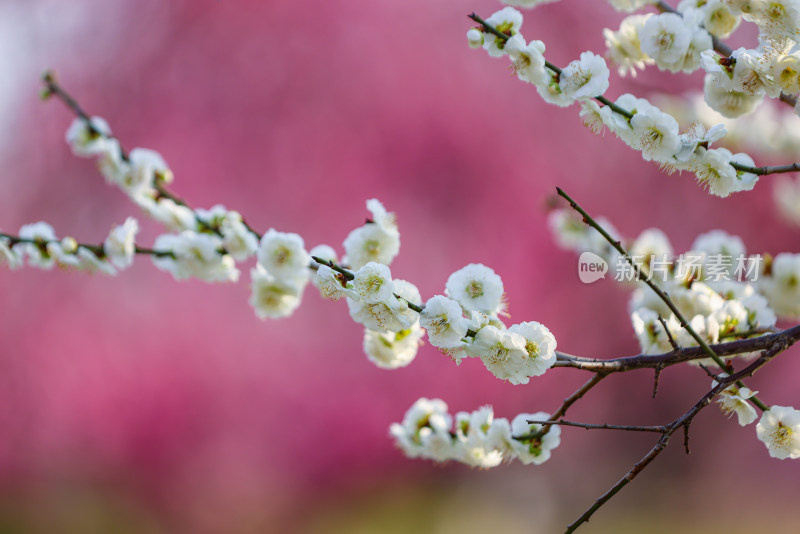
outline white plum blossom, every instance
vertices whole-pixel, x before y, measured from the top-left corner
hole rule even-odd
[[[355,294],[359,297],[361,301],[367,304],[375,304],[391,298],[394,292],[394,286],[389,268],[385,265],[373,262],[369,262],[355,272],[353,282],[353,289]]]
[[[658,162],[668,161],[681,149],[681,141],[679,137],[679,127],[677,121],[670,115],[661,111],[654,107],[650,107],[638,111],[629,122],[632,128],[631,137],[633,141],[631,146],[642,152],[642,156],[646,161],[654,160]]]
[[[771,263],[770,272],[758,277],[758,288],[767,299],[770,306],[779,317],[794,319],[800,318],[800,254],[782,253],[775,256]]]
[[[462,309],[456,301],[441,295],[436,295],[428,300],[420,316],[420,324],[427,332],[430,343],[437,348],[452,348],[460,346],[468,330],[468,324],[463,315]]]
[[[512,448],[520,462],[524,464],[542,464],[550,458],[553,450],[560,445],[560,427],[556,425],[549,425],[549,431],[540,438],[534,439],[528,438],[522,440],[518,439],[511,439]],[[550,421],[550,415],[544,411],[535,413],[525,413],[519,414],[511,421],[511,428],[512,438],[518,438],[539,433],[544,425],[527,423],[530,421]]]
[[[454,448],[450,430],[452,426],[452,417],[448,412],[447,404],[439,399],[420,398],[409,408],[404,417],[402,423],[393,423],[390,428],[390,435],[395,438],[396,444],[410,458],[422,457],[441,462],[452,459]]]
[[[559,85],[562,93],[574,99],[584,99],[602,96],[609,87],[609,70],[603,58],[591,52],[588,51],[581,53],[580,59],[570,62],[562,71],[559,78]]]
[[[0,236],[0,265],[6,264],[11,269],[15,269],[22,266],[23,261],[19,254],[10,244],[10,239],[4,236]]]
[[[752,112],[763,99],[764,93],[752,94],[744,91],[733,83],[726,75],[716,76],[712,74],[707,74],[704,80],[704,99],[708,106],[719,113],[724,117],[733,119]]]
[[[521,335],[525,341],[526,358],[522,358],[517,372],[514,377],[509,379],[512,384],[521,383],[528,383],[530,377],[542,375],[557,361],[555,351],[557,344],[555,338],[547,327],[535,321],[531,321],[513,325],[508,328],[508,332]]]
[[[94,116],[88,122],[80,117],[76,117],[71,124],[66,133],[66,140],[75,156],[86,157],[98,156],[112,151],[116,148],[118,151],[118,144],[111,137],[111,130],[108,124],[103,118]]]
[[[404,298],[398,298],[393,295],[381,301],[373,303],[364,302],[358,295],[346,292],[348,308],[352,319],[367,328],[381,333],[396,332],[410,328],[418,319],[418,315],[409,308],[405,298],[413,302],[418,303],[420,299],[418,290],[410,283],[400,280],[395,280],[394,284],[397,295]]]
[[[664,13],[648,18],[639,33],[641,50],[655,61],[658,66],[671,65],[683,60],[689,48],[692,37],[692,32],[687,26],[680,15],[672,13]]]
[[[91,273],[98,272],[111,276],[115,275],[116,271],[113,265],[105,258],[100,258],[94,251],[80,245],[75,253],[78,259],[78,268]]]
[[[396,332],[380,333],[365,328],[363,344],[364,351],[370,361],[380,368],[393,369],[404,367],[411,363],[415,357],[421,344],[424,332],[417,322],[409,328]]]
[[[172,181],[172,173],[161,155],[157,152],[149,149],[137,148],[130,151],[128,158],[129,165],[127,171],[117,183],[130,197],[153,194],[156,179],[166,182]]]
[[[508,380],[513,384],[527,383],[528,376],[524,373],[529,370],[526,365],[530,358],[526,348],[527,340],[521,334],[501,329],[493,325],[488,325],[481,328],[475,336],[474,342],[466,348],[468,355],[480,357],[487,369],[495,376],[503,380]]]
[[[19,237],[24,240],[34,241],[32,242],[19,242],[12,246],[15,252],[19,255],[20,259],[27,257],[28,265],[44,269],[50,269],[54,266],[55,262],[47,249],[47,243],[57,239],[54,229],[47,222],[39,222],[23,225],[19,231]]]
[[[155,239],[154,250],[169,252],[173,255],[153,256],[152,261],[160,269],[168,271],[178,280],[190,278],[196,278],[211,282],[234,282],[238,280],[239,272],[232,257],[221,251],[222,240],[216,235],[185,231],[179,234],[164,234]]]
[[[689,162],[689,169],[695,173],[699,184],[715,196],[726,197],[735,192],[751,190],[759,180],[757,175],[738,170],[733,167],[732,163],[749,166],[753,166],[753,160],[745,153],[733,154],[728,150],[723,148],[701,149],[695,153],[695,157]]]
[[[781,215],[789,222],[800,227],[800,179],[790,179],[784,178],[776,181],[773,191],[773,198]]]
[[[719,393],[717,400],[723,413],[729,416],[736,413],[739,426],[745,426],[750,424],[755,421],[757,417],[757,413],[755,409],[747,400],[759,392],[753,391],[746,387],[740,387],[734,383]],[[717,387],[718,383],[715,379],[712,383],[712,388]],[[720,377],[729,376],[725,373],[720,373]]]
[[[641,44],[639,38],[639,32],[647,20],[652,14],[645,15],[632,15],[625,18],[620,24],[619,29],[615,32],[607,28],[603,30],[607,50],[606,57],[618,67],[618,73],[624,77],[629,71],[632,77],[636,76],[637,70],[642,70],[649,64],[655,62],[641,50]]]
[[[501,278],[490,268],[481,264],[468,264],[468,265],[451,274],[446,283],[446,294],[460,304],[465,311],[475,311],[492,315],[500,312],[504,309],[503,298],[504,290]]]
[[[230,255],[238,261],[242,261],[255,254],[259,247],[258,237],[246,226],[240,213],[226,209],[223,205],[216,205],[209,210],[201,209],[196,209],[193,213],[201,228],[208,228],[213,229],[221,235],[223,242],[223,246]]]
[[[771,457],[782,459],[790,458],[795,459],[800,457],[800,411],[791,407],[773,406],[763,413],[756,427],[758,439],[764,443],[768,450]]]
[[[503,452],[505,445],[503,440],[492,439],[496,434],[491,431],[493,426],[497,425],[494,420],[492,407],[484,406],[472,412],[458,412],[455,417],[455,459],[470,466],[482,468],[494,467],[502,463],[504,456]],[[507,420],[504,425],[508,427]]]
[[[650,273],[651,260],[664,262],[670,259],[673,254],[673,248],[668,238],[664,232],[657,228],[650,228],[643,231],[632,244],[628,250],[629,254],[634,261],[646,274]]]
[[[527,44],[521,34],[517,34],[506,41],[505,49],[512,63],[513,69],[519,79],[526,82],[536,84],[548,84],[550,77],[545,67],[545,59],[543,55],[545,51],[545,46],[542,41],[534,40]]]
[[[352,231],[346,238],[343,244],[345,251],[345,260],[352,268],[357,269],[370,262],[374,262],[389,265],[399,252],[400,244],[400,238],[394,214],[386,212],[381,203],[375,199],[370,199],[367,203],[367,208],[372,212],[372,220],[364,225]]]
[[[544,79],[542,83],[537,83],[536,88],[538,93],[545,102],[561,107],[567,107],[573,104],[575,100],[572,96],[562,91],[559,81],[559,76],[554,72],[546,68]]]
[[[58,241],[52,241],[47,243],[46,247],[49,256],[52,257],[57,265],[62,268],[78,268],[80,265],[80,260],[77,255],[78,249],[78,243],[73,237],[66,237]]]
[[[658,319],[659,315],[656,311],[643,307],[632,312],[631,317],[632,326],[639,342],[642,354],[657,354],[669,352],[672,348],[666,331],[661,323]],[[666,325],[670,326],[669,321]]]
[[[104,242],[103,248],[106,256],[117,268],[124,269],[130,266],[133,262],[135,251],[135,237],[139,230],[138,221],[130,216],[123,224],[113,228]]]
[[[288,317],[300,306],[304,284],[297,284],[295,279],[280,279],[270,273],[258,263],[251,271],[251,294],[249,302],[259,319]]]
[[[495,28],[500,32],[510,37],[518,33],[523,22],[523,17],[521,13],[512,7],[505,7],[486,18],[486,23]],[[505,46],[506,40],[489,33],[484,33],[484,42],[483,46],[491,57],[499,57],[505,54]]]
[[[305,251],[303,239],[298,234],[279,232],[271,227],[262,237],[257,254],[259,264],[271,274],[281,279],[302,278],[309,278],[309,265],[311,261],[310,255]]]
[[[150,194],[141,194],[132,198],[142,210],[146,214],[154,220],[165,226],[168,230],[176,232],[187,231],[193,231],[197,229],[197,218],[194,211],[190,208],[184,205],[180,204],[169,198],[160,198],[156,201]]]
[[[720,0],[685,0],[678,5],[678,10],[682,10],[681,6],[685,4],[700,8],[703,14],[703,27],[710,33],[716,37],[721,38],[727,38],[739,25],[741,20],[739,16],[735,15],[724,1]]]
[[[326,265],[320,265],[311,280],[320,292],[323,297],[335,302],[347,295],[356,298],[355,292],[352,289],[352,284],[348,288],[346,278]]]

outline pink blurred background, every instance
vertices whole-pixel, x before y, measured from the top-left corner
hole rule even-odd
[[[100,242],[114,224],[133,214],[143,222],[142,242],[148,244],[161,231],[100,178],[90,161],[73,158],[62,138],[72,118],[60,103],[38,101],[39,73],[49,67],[90,112],[107,118],[125,146],[160,150],[177,175],[173,190],[200,208],[219,203],[240,211],[254,227],[301,233],[309,247],[324,242],[336,247],[365,217],[364,201],[375,196],[398,215],[403,243],[392,274],[416,282],[425,298],[442,291],[448,274],[472,261],[491,265],[504,279],[513,321],[535,320],[548,324],[566,353],[608,357],[638,352],[627,314],[627,293],[609,280],[586,287],[578,281],[575,256],[556,249],[545,225],[547,202],[559,184],[591,212],[609,217],[626,236],[655,225],[668,232],[677,250],[686,250],[697,234],[717,227],[741,235],[752,252],[800,251],[800,233],[774,216],[768,177],[751,193],[718,200],[700,190],[689,175],[666,176],[610,136],[594,137],[579,121],[576,110],[550,107],[510,74],[507,63],[466,47],[467,12],[489,14],[501,5],[491,0],[376,2],[157,0],[0,0],[0,115],[7,133],[0,142],[5,195],[0,228],[14,233],[23,223],[44,220],[82,241]],[[501,383],[474,360],[457,367],[427,345],[406,369],[389,372],[375,368],[361,353],[362,329],[348,318],[345,304],[325,302],[310,290],[300,311],[287,320],[259,322],[248,305],[247,275],[235,286],[179,283],[140,257],[132,269],[115,278],[28,269],[0,274],[0,532],[50,533],[473,532],[560,531],[650,448],[653,437],[567,430],[551,461],[541,467],[511,465],[488,471],[409,460],[393,447],[386,431],[419,396],[442,397],[454,412],[492,403],[498,416],[553,409],[589,375],[561,369],[522,387]],[[696,419],[690,457],[676,443],[585,527],[585,532],[753,532],[767,519],[774,532],[797,520],[800,463],[770,459],[752,427],[741,428],[712,407]],[[704,393],[709,380],[692,368],[665,371],[658,399],[651,400],[652,375],[644,372],[610,378],[569,413],[572,420],[655,425],[674,419]],[[616,28],[622,17],[602,2],[576,0],[541,7],[526,18],[523,34],[546,41],[550,60],[562,66],[586,49],[603,49],[602,27]],[[765,369],[751,383],[768,403],[798,406],[796,348]],[[699,85],[699,75],[670,77],[651,70],[632,80],[612,75],[611,97],[630,91],[648,97],[664,85],[680,91]]]

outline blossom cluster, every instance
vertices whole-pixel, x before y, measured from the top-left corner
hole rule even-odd
[[[5,264],[14,269],[26,264],[31,267],[48,270],[56,266],[63,269],[70,269],[114,275],[119,270],[124,270],[132,264],[135,251],[135,237],[138,231],[138,222],[133,218],[128,218],[124,223],[113,228],[101,246],[93,246],[80,243],[73,237],[58,238],[52,226],[42,221],[35,223],[23,225],[16,236],[0,233],[0,264]]]
[[[579,102],[583,121],[597,134],[607,129],[649,161],[653,161],[670,171],[689,171],[695,174],[698,183],[713,195],[725,197],[735,192],[751,190],[758,181],[758,175],[746,170],[755,167],[750,155],[710,146],[725,136],[727,130],[720,124],[707,129],[698,122],[682,131],[676,119],[646,99],[625,93],[612,103],[601,97],[609,85],[609,70],[603,58],[587,51],[561,71],[544,59],[545,44],[537,40],[527,42],[520,32],[523,20],[521,13],[512,7],[506,7],[490,16],[480,27],[470,29],[467,34],[469,46],[485,48],[492,57],[508,56],[518,77],[525,82],[532,83],[545,101],[563,107]],[[752,110],[763,95],[778,96],[782,90],[800,92],[800,88],[763,82],[775,78],[758,70],[773,48],[745,51],[741,48],[730,57],[719,57],[713,49],[713,37],[726,36],[735,29],[740,19],[720,0],[699,2],[683,1],[677,11],[658,14],[632,15],[626,18],[617,32],[605,31],[609,57],[623,74],[653,63],[665,70],[691,72],[701,67],[709,71],[706,81],[706,102],[726,116],[737,116]],[[626,10],[635,9],[650,2],[614,2],[616,7]],[[776,40],[775,33],[764,33],[762,38]],[[751,91],[740,98],[743,84]]]
[[[413,360],[425,331],[430,343],[458,363],[465,357],[478,357],[495,376],[515,384],[526,384],[531,377],[543,374],[555,361],[556,340],[546,327],[536,322],[524,322],[507,327],[499,317],[505,314],[504,289],[501,278],[490,268],[481,264],[470,264],[453,273],[447,280],[444,295],[434,295],[421,307],[421,294],[411,282],[393,279],[388,265],[399,250],[399,235],[394,217],[386,212],[381,203],[374,199],[366,204],[372,215],[371,221],[350,233],[344,242],[345,255],[342,261],[355,269],[351,279],[332,268],[336,260],[334,250],[326,255],[312,254],[323,262],[318,265],[314,280],[322,295],[332,300],[346,299],[351,318],[365,327],[364,350],[372,361],[383,368],[394,368],[407,365]]]
[[[172,182],[173,174],[160,154],[150,149],[135,148],[126,154],[105,120],[99,117],[87,119],[75,118],[65,136],[75,156],[96,158],[98,169],[108,182],[120,188],[142,211],[175,233],[163,234],[156,239],[154,247],[159,251],[171,251],[171,255],[153,255],[154,264],[159,268],[169,272],[178,280],[193,277],[212,282],[236,282],[240,273],[235,264],[236,260],[245,259],[255,253],[257,240],[237,212],[229,211],[222,206],[216,206],[208,210],[194,210],[164,193],[161,185]]]
[[[549,414],[544,412],[518,414],[511,422],[503,418],[494,418],[491,406],[484,406],[472,412],[458,412],[452,417],[445,402],[439,399],[420,398],[407,412],[402,422],[391,424],[390,433],[400,448],[411,458],[427,458],[438,462],[457,461],[474,467],[487,468],[494,467],[505,461],[516,459],[525,464],[541,464],[550,458],[552,450],[560,444],[560,427],[549,424],[545,432],[541,424],[532,424],[527,421],[549,421]]]
[[[670,295],[675,305],[707,342],[712,344],[761,334],[774,328],[778,317],[796,319],[800,314],[800,254],[782,252],[773,257],[764,254],[762,262],[749,262],[751,266],[759,265],[760,271],[754,274],[735,270],[745,262],[734,260],[747,258],[745,245],[739,237],[717,230],[701,234],[696,238],[689,251],[676,256],[668,237],[658,228],[645,229],[635,240],[627,240],[627,250],[644,274],[659,266],[667,277],[661,288]],[[644,354],[664,353],[672,349],[671,337],[679,346],[692,346],[698,344],[689,335],[669,308],[649,288],[639,287],[634,290],[629,306],[633,325]],[[565,210],[554,210],[549,217],[549,224],[558,244],[563,248],[577,252],[591,251],[611,262],[626,261],[607,245],[598,232]],[[604,228],[618,239],[620,235],[609,223],[604,222]],[[682,257],[691,257],[698,260],[689,265],[676,260]]]

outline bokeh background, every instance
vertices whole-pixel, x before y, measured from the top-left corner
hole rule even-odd
[[[751,252],[800,251],[800,232],[775,216],[768,177],[753,192],[719,200],[704,193],[688,175],[665,176],[611,136],[594,137],[577,118],[577,110],[548,107],[500,61],[466,47],[467,12],[491,13],[500,6],[492,0],[379,2],[232,0],[0,0],[0,164],[3,193],[0,228],[14,233],[22,224],[45,219],[61,234],[100,243],[112,226],[137,212],[118,191],[105,185],[89,161],[72,157],[62,137],[72,118],[60,103],[38,101],[39,74],[50,67],[91,113],[106,117],[125,146],[160,150],[176,174],[174,191],[199,207],[222,203],[241,212],[255,228],[299,232],[309,245],[340,243],[365,217],[364,200],[376,196],[398,215],[403,243],[392,274],[416,282],[425,298],[442,291],[448,274],[472,261],[491,265],[504,279],[513,321],[536,320],[549,325],[563,351],[590,356],[630,355],[638,349],[627,315],[627,292],[608,280],[587,286],[578,281],[575,256],[557,249],[546,227],[547,207],[558,184],[594,213],[605,215],[627,236],[654,225],[668,232],[677,250],[686,250],[698,233],[718,228],[741,235]],[[487,471],[409,460],[393,447],[386,431],[419,396],[444,398],[454,412],[492,404],[498,417],[554,408],[589,376],[569,370],[554,371],[524,387],[501,383],[474,360],[457,367],[427,345],[409,367],[389,372],[374,367],[361,352],[362,329],[348,318],[345,304],[325,301],[310,290],[300,310],[288,320],[260,322],[248,307],[247,266],[238,286],[175,281],[142,258],[116,279],[71,272],[0,271],[0,533],[384,533],[559,532],[652,446],[652,437],[564,429],[561,446],[543,467],[510,465]],[[799,516],[800,463],[770,459],[752,427],[741,428],[712,408],[701,413],[693,427],[691,456],[675,443],[629,487],[596,515],[585,532],[759,532],[793,532]],[[572,419],[623,424],[660,424],[684,412],[708,388],[708,379],[694,368],[665,371],[658,398],[653,401],[651,372],[609,378],[569,412]],[[603,49],[602,28],[616,29],[622,16],[596,0],[573,0],[541,7],[526,18],[523,34],[546,41],[550,61],[563,65],[587,49]],[[758,374],[751,384],[769,403],[797,406],[798,349],[793,349]],[[612,75],[611,97],[630,91],[649,98],[664,88],[677,92],[699,87],[700,75],[665,76],[652,69],[631,80]],[[154,223],[142,219],[144,245],[161,232]]]

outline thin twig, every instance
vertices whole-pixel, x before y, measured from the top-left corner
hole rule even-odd
[[[667,426],[648,426],[626,425],[592,424],[561,420],[548,420],[544,421],[538,420],[528,420],[527,423],[531,424],[568,426],[583,428],[589,430],[599,429],[608,430],[614,430],[663,433],[667,430]]]

